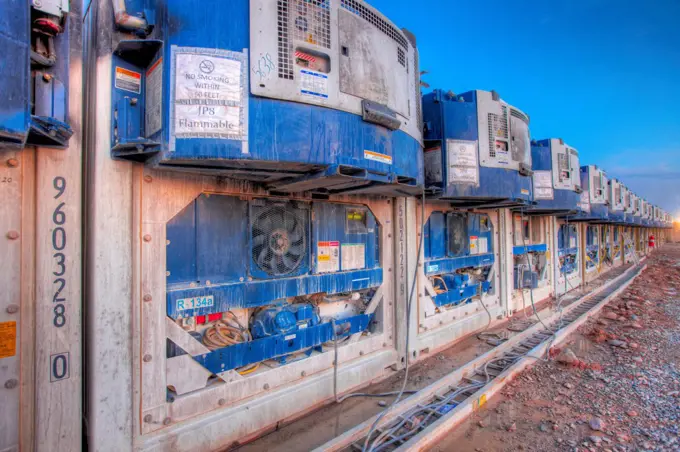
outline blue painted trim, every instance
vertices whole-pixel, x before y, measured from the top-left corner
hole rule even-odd
[[[433,302],[438,306],[442,306],[454,304],[458,304],[462,301],[476,296],[481,288],[481,293],[486,293],[490,288],[491,284],[487,281],[480,282],[482,283],[472,285],[459,289],[452,289],[446,292],[437,295],[433,298]]]
[[[547,244],[534,244],[536,245],[518,246],[513,246],[513,255],[523,255],[527,253],[540,252],[547,252]]]
[[[475,268],[493,265],[495,259],[493,253],[488,253],[486,254],[455,258],[448,258],[432,260],[425,263],[425,275],[429,276],[450,273],[454,272],[459,269],[466,268]]]
[[[168,288],[167,295],[167,315],[175,319],[228,311],[239,308],[250,308],[268,305],[278,299],[323,292],[331,294],[352,291],[356,291],[379,286],[383,283],[383,268],[300,276],[291,278],[240,282],[196,288],[190,288],[185,284],[180,287]],[[177,311],[177,300],[181,299],[207,296],[214,296],[214,306]]]
[[[285,356],[291,353],[311,347],[319,346],[334,339],[332,323],[328,322],[298,330],[292,333],[276,335],[237,344],[218,349],[205,354],[193,357],[197,362],[210,371],[215,374],[271,359]],[[345,337],[355,333],[365,331],[373,318],[373,314],[361,314],[336,322],[336,328],[349,324],[349,328],[337,337]]]

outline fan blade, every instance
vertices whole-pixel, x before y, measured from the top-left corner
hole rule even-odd
[[[253,236],[252,240],[252,244],[253,248],[260,247],[258,246],[263,246],[266,242],[266,236],[262,234],[255,236]]]
[[[265,247],[264,246],[258,255],[257,260],[257,265],[261,267],[265,267],[266,266],[266,262],[265,261],[268,251],[269,250]]]
[[[282,256],[282,260],[286,268],[286,272],[289,272],[294,270],[297,266],[297,260],[292,259],[289,257],[289,253],[287,253]]]
[[[256,225],[264,234],[268,234],[271,232],[272,228],[272,220],[271,215],[266,214],[268,213],[263,213],[258,219]]]

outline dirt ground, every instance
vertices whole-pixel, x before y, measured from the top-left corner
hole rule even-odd
[[[602,310],[599,316],[590,320],[561,345],[560,360],[542,361],[521,374],[474,415],[449,434],[448,438],[432,449],[438,451],[636,451],[640,450],[679,451],[680,445],[680,245],[667,245],[648,259],[648,268],[618,297]],[[573,360],[573,354],[589,367]]]

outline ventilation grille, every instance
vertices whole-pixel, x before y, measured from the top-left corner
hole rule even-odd
[[[621,193],[621,189],[620,186],[617,186],[614,190],[614,201],[617,203],[622,203]]]
[[[404,67],[406,67],[406,59],[404,50],[400,47],[398,47],[397,50],[397,58],[399,63]]]
[[[495,144],[497,138],[504,139],[507,143],[508,137],[507,107],[502,106],[503,114],[499,115],[492,113],[488,114],[489,149],[489,156],[493,158],[496,157]]]
[[[557,158],[559,178],[560,181],[568,180],[567,173],[565,173],[569,171],[569,156],[566,154],[558,153]]]
[[[282,276],[294,272],[306,260],[308,252],[308,211],[288,205],[252,206],[251,231],[251,253],[253,261],[259,269],[272,276]]]
[[[330,49],[331,45],[330,30],[330,0],[294,0],[295,8],[292,12],[294,18],[291,24],[293,31],[294,39],[326,48]]]
[[[278,0],[277,13],[278,43],[278,74],[279,78],[287,79],[291,80],[294,79],[293,66],[292,60],[290,54],[291,47],[288,30],[289,28],[289,0]]]
[[[528,117],[522,113],[512,108],[510,109],[511,113],[511,116],[513,116],[520,119],[526,123],[528,126],[529,122],[530,122]]]
[[[600,177],[596,176],[593,176],[593,184],[594,188],[596,191],[596,193],[599,193],[599,189],[600,191],[602,187]]]
[[[356,0],[341,0],[341,7],[359,16],[373,25],[386,35],[395,41],[405,49],[408,49],[408,42],[401,32],[375,13]]]
[[[419,55],[417,51],[414,51],[414,59],[415,63],[413,72],[415,81],[416,99],[415,97],[416,111],[416,117],[419,131],[423,132],[422,102],[421,86],[419,64]]]
[[[576,150],[572,149],[570,149],[569,152],[571,155],[578,157],[578,152]]]
[[[448,214],[447,217],[448,241],[448,250],[450,256],[456,256],[463,255],[467,249],[467,241],[468,233],[467,226],[468,224],[466,216],[458,214]]]

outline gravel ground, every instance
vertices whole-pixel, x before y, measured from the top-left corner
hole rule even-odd
[[[482,451],[506,451],[515,450],[538,451],[636,451],[641,450],[680,451],[680,245],[667,245],[648,259],[648,267],[625,292],[610,303],[599,315],[580,327],[559,350],[554,350],[555,359],[540,362],[521,374],[473,416],[453,431],[433,450]]]

